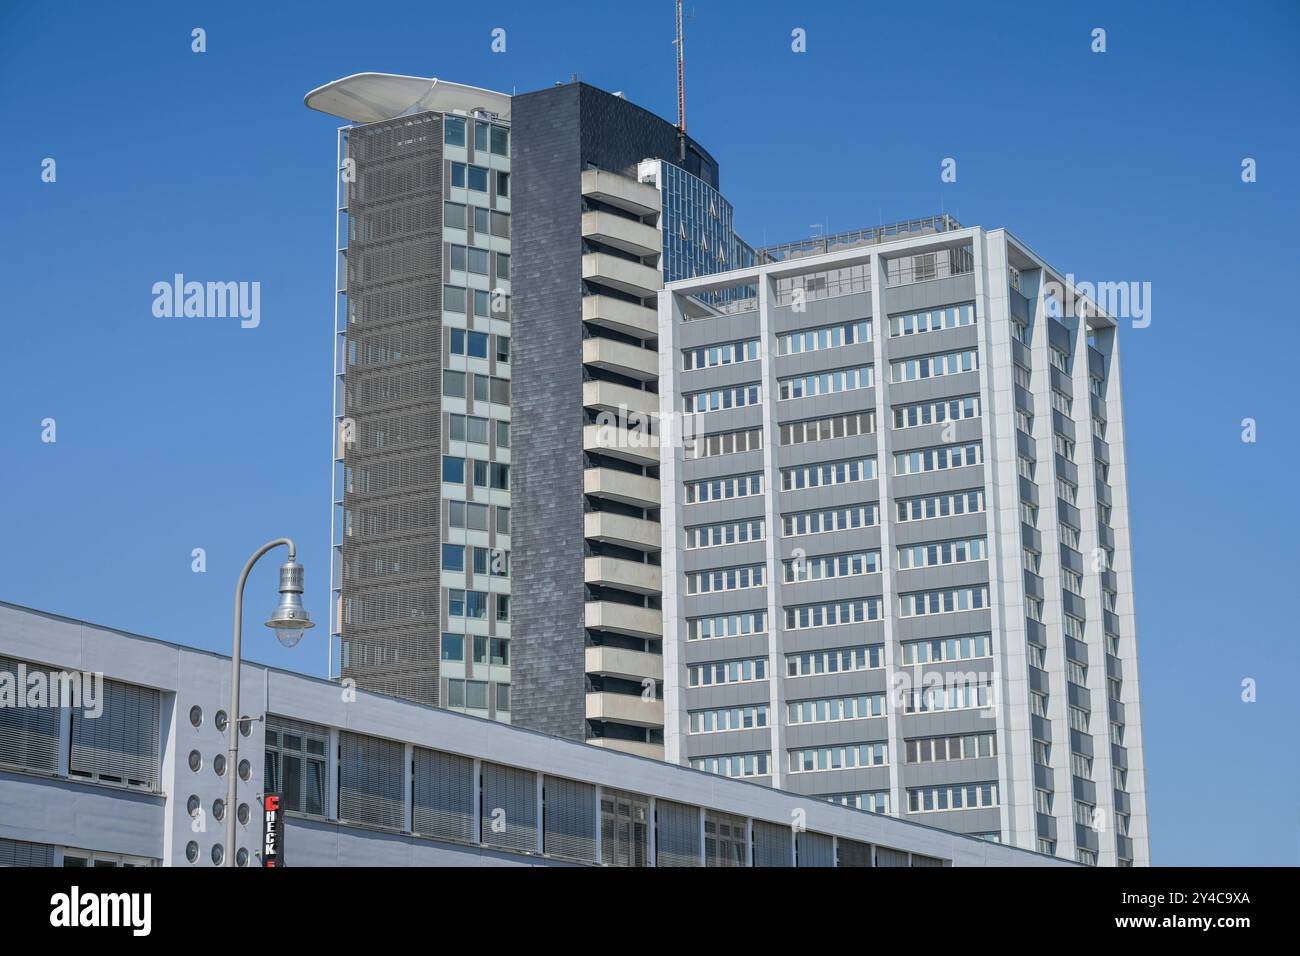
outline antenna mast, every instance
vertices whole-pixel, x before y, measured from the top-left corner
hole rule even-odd
[[[676,0],[676,37],[674,43],[677,48],[677,83],[679,112],[678,129],[683,153],[684,155],[684,138],[686,131],[685,102],[684,69],[683,1]]]

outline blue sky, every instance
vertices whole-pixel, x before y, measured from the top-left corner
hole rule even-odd
[[[739,230],[755,245],[945,211],[969,225],[1007,226],[1055,265],[1082,278],[1151,282],[1153,323],[1122,335],[1153,859],[1159,864],[1298,863],[1296,556],[1296,416],[1290,407],[1300,342],[1284,282],[1295,275],[1300,9],[1293,1],[1241,4],[1000,4],[722,3],[687,4],[688,129],[717,156]],[[9,131],[0,159],[6,226],[0,233],[6,311],[0,366],[0,598],[205,648],[228,650],[232,583],[248,553],[273,536],[296,536],[308,574],[308,607],[326,620],[335,121],[301,105],[308,89],[355,71],[406,72],[521,93],[578,75],[671,118],[676,114],[672,3],[148,3],[100,5],[12,0],[0,9],[0,74]],[[261,325],[153,317],[151,286],[179,271],[192,278],[262,282]],[[320,629],[292,653],[250,626],[249,657],[321,674],[326,660]],[[263,561],[249,586],[249,622],[273,606],[276,561]],[[206,28],[208,53],[191,53],[191,28]],[[957,159],[957,183],[940,183],[942,158]],[[191,549],[206,548],[208,573],[191,573]],[[1258,160],[1258,183],[1241,182],[1242,158]],[[1241,442],[1242,418],[1258,420],[1258,442]],[[1092,28],[1107,30],[1107,53],[1090,52]],[[1242,679],[1258,681],[1258,702],[1240,701]],[[493,28],[506,29],[507,53],[489,51]],[[57,443],[40,442],[43,418],[57,420]],[[793,28],[807,30],[807,53],[790,51]],[[57,160],[57,182],[40,182],[43,158]]]

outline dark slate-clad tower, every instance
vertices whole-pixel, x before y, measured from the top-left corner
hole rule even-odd
[[[730,206],[718,192],[718,167],[710,155],[675,126],[618,95],[575,82],[515,97],[512,103],[514,202],[514,331],[518,347],[513,367],[515,434],[512,480],[515,525],[512,573],[515,597],[513,631],[514,721],[534,729],[651,756],[662,756],[663,727],[660,586],[658,359],[655,299],[664,282],[752,263],[753,252],[734,236]]]

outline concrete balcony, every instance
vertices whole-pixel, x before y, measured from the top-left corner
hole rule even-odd
[[[640,256],[659,256],[662,251],[662,237],[658,228],[646,225],[638,220],[626,218],[609,212],[595,211],[582,214],[582,237]]]
[[[626,460],[644,466],[659,465],[659,437],[642,430],[632,430],[616,425],[591,424],[585,426],[583,436],[584,450]]]
[[[584,617],[585,628],[605,631],[643,638],[663,638],[662,610],[640,607],[605,601],[593,601],[585,604]]]
[[[589,468],[584,471],[584,494],[590,495],[645,508],[659,508],[661,499],[659,480],[605,468]]]
[[[661,526],[658,522],[607,512],[589,512],[584,515],[584,536],[589,539],[649,552],[658,552],[661,548]]]
[[[662,574],[659,566],[605,556],[594,556],[585,559],[584,578],[587,584],[611,587],[634,593],[649,595],[661,594],[662,588]]]
[[[661,195],[656,187],[606,170],[592,169],[583,172],[581,178],[582,195],[624,210],[638,216],[659,216],[661,208]]]
[[[622,678],[627,680],[642,681],[648,679],[659,681],[663,679],[663,663],[661,655],[613,647],[592,646],[586,648],[586,673]]]
[[[583,321],[636,337],[648,338],[658,336],[657,311],[630,302],[603,295],[590,295],[583,298]]]
[[[584,279],[643,298],[655,295],[663,289],[662,275],[657,269],[604,253],[589,253],[582,256],[582,275]]]
[[[644,700],[639,696],[601,692],[586,693],[586,717],[590,720],[608,721],[635,726],[655,728],[663,728],[663,700]]]
[[[659,374],[659,357],[656,350],[641,348],[610,339],[593,337],[583,340],[583,362],[587,365],[645,381],[656,381]]]
[[[585,407],[618,413],[626,412],[634,412],[647,416],[658,417],[660,411],[658,394],[607,381],[594,380],[583,382],[583,398]]]
[[[664,748],[662,744],[653,744],[637,741],[631,741],[612,738],[592,738],[587,740],[588,744],[595,746],[662,761],[664,757]]]

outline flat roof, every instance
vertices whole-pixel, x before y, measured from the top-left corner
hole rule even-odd
[[[471,113],[479,109],[491,111],[506,119],[510,117],[511,95],[438,79],[381,73],[367,72],[352,75],[330,82],[307,93],[303,102],[309,108],[357,123],[374,123],[424,111]]]

